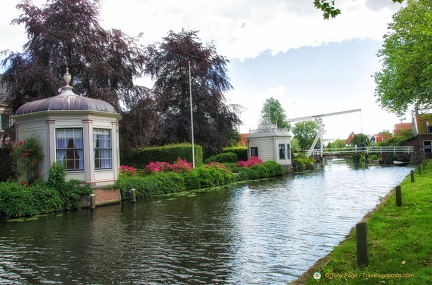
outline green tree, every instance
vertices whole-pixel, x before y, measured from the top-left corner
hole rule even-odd
[[[356,145],[360,147],[361,146],[366,146],[370,145],[370,140],[368,136],[364,134],[360,133],[361,134],[355,134],[353,138],[351,139],[350,143],[352,146],[356,146]]]
[[[382,57],[383,67],[381,71],[374,73],[375,81],[377,85],[375,95],[383,108],[402,116],[408,109],[414,107],[418,110],[429,110],[432,106],[432,3],[428,0],[409,0],[407,6],[394,15],[393,21],[389,26],[389,31],[384,37],[384,43],[377,56]]]
[[[162,42],[149,46],[147,52],[148,61],[145,70],[155,81],[153,90],[158,107],[161,114],[160,126],[164,137],[159,140],[159,144],[178,142],[191,142],[191,134],[190,98],[189,77],[189,67],[190,65],[194,132],[195,142],[203,147],[206,156],[215,154],[228,145],[231,139],[233,130],[240,122],[238,115],[240,106],[227,104],[224,93],[232,89],[227,73],[226,65],[229,61],[224,57],[217,54],[216,47],[212,44],[203,45],[197,35],[197,31],[184,31],[177,33],[170,31],[167,37],[163,38]]]
[[[335,0],[314,0],[314,6],[318,9],[322,11],[323,11],[323,18],[325,19],[334,18],[338,15],[341,14],[341,10],[335,7]],[[395,3],[401,3],[405,0],[391,0]]]
[[[304,150],[305,149],[310,148],[319,130],[319,126],[317,122],[314,120],[309,120],[305,121],[301,121],[296,123],[293,129],[294,136],[298,141],[300,148]]]
[[[345,140],[341,139],[336,139],[335,141],[331,142],[327,145],[327,148],[344,148],[345,146]]]
[[[141,75],[144,68],[145,59],[144,46],[138,44],[137,39],[126,35],[119,30],[105,30],[99,24],[100,0],[50,0],[41,8],[33,5],[31,1],[24,1],[16,7],[23,13],[12,23],[24,25],[29,40],[24,46],[24,51],[20,53],[11,52],[2,63],[6,69],[3,80],[8,86],[12,99],[9,103],[10,112],[14,113],[21,105],[27,102],[57,95],[59,87],[64,86],[63,77],[67,66],[72,76],[72,83],[75,93],[107,101],[122,113],[124,119],[120,122],[120,134],[122,138],[122,149],[125,145],[136,146],[143,143],[143,138],[148,140],[154,132],[154,126],[156,119],[154,108],[141,108],[145,106],[154,106],[148,102],[152,100],[147,89],[141,86],[136,86],[133,81],[136,77]],[[135,127],[140,123],[140,128]]]
[[[289,131],[291,128],[290,124],[286,121],[286,116],[285,112],[283,108],[278,100],[272,97],[269,97],[265,102],[262,108],[261,113],[261,117],[268,120],[273,124],[277,125],[278,128],[287,128]]]

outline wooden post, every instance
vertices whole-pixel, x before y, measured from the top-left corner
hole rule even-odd
[[[94,194],[90,194],[90,207],[91,209],[95,209],[96,207],[96,195]]]
[[[421,175],[421,165],[418,165],[418,174]]]
[[[399,185],[397,186],[396,187],[396,205],[398,206],[402,206],[402,199],[401,186]]]
[[[357,264],[360,266],[364,266],[368,265],[368,256],[367,235],[367,224],[364,222],[360,223],[359,222],[356,226],[357,247]]]
[[[411,178],[411,182],[414,182],[415,181],[414,172],[412,169],[410,172]]]
[[[135,203],[136,201],[136,190],[135,189],[131,189],[130,194],[131,192],[131,201]]]

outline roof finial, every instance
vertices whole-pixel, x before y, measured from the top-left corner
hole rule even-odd
[[[69,68],[66,68],[66,72],[63,77],[66,84],[65,86],[60,89],[59,88],[60,93],[59,96],[70,95],[75,95],[75,96],[77,95],[72,92],[73,87],[69,85],[69,84],[71,80],[71,74],[69,74]]]
[[[69,85],[69,84],[71,80],[71,76],[68,71],[69,71],[69,70],[68,66],[66,69],[66,73],[64,75],[64,77],[63,77],[66,83],[66,87],[65,85],[64,89],[71,90],[74,88]]]

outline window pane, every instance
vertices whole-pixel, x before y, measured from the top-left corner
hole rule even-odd
[[[94,129],[93,134],[94,153],[95,165],[95,169],[108,169],[112,168],[112,153],[111,144],[112,146],[111,139],[111,131],[106,129]]]
[[[82,129],[56,129],[56,150],[57,152],[56,157],[59,162],[63,162],[66,161],[66,170],[83,170],[83,150]]]
[[[285,145],[283,144],[279,144],[279,159],[285,159]]]

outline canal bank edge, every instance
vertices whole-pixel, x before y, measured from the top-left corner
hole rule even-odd
[[[322,269],[330,263],[332,254],[336,249],[338,247],[349,239],[351,238],[355,238],[355,232],[356,226],[353,226],[350,231],[342,241],[335,247],[334,247],[332,251],[325,256],[321,258],[305,272],[296,280],[288,283],[290,285],[302,285],[309,281],[315,272],[322,272]],[[381,202],[376,205],[375,208],[365,215],[362,220],[357,223],[365,223],[378,211],[390,200],[394,200],[395,192],[397,187],[395,187],[383,198]],[[410,175],[407,175],[403,181],[406,181]],[[319,282],[319,280],[316,281]]]

